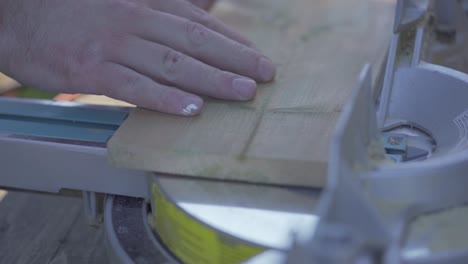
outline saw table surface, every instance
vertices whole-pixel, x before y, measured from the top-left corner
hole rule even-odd
[[[329,140],[342,107],[356,83],[359,72],[367,61],[376,64],[384,56],[390,34],[393,15],[392,0],[323,0],[319,1],[301,0],[242,0],[236,1],[222,1],[215,6],[214,14],[247,36],[278,65],[276,82],[259,86],[256,100],[246,103],[228,102],[206,98],[203,112],[195,118],[177,117],[141,109],[134,110],[108,144],[110,159],[116,166],[161,173],[265,183],[322,187],[325,183]]]

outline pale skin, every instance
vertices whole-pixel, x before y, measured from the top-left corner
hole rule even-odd
[[[51,91],[70,93],[102,94],[153,110],[171,114],[190,116],[199,114],[203,106],[203,96],[236,101],[246,101],[255,98],[257,83],[273,81],[275,74],[275,65],[245,38],[203,10],[210,7],[213,0],[23,0],[1,0],[0,5],[0,70],[26,85]]]

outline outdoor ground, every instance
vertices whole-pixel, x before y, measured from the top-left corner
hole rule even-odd
[[[17,264],[41,264],[46,263],[57,264],[68,263],[72,264],[91,263],[108,263],[105,250],[103,228],[97,228],[87,225],[84,215],[82,200],[78,197],[68,197],[35,193],[13,192],[0,191],[0,263]]]

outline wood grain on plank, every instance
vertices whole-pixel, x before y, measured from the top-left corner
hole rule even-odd
[[[278,74],[275,82],[260,86],[255,100],[247,103],[229,102],[206,98],[205,108],[199,116],[193,118],[177,117],[136,108],[108,144],[110,161],[117,166],[169,174],[276,184],[321,186],[325,184],[329,141],[341,109],[355,84],[358,74],[366,62],[376,62],[384,55],[391,32],[391,25],[393,14],[393,1],[383,0],[323,0],[319,1],[301,0],[244,0],[220,2],[215,8],[214,14],[247,36],[278,65]]]

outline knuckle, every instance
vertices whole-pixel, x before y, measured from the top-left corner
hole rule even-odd
[[[237,44],[238,46],[238,57],[240,61],[247,65],[251,67],[255,67],[257,63],[263,56],[257,52],[251,49],[251,48],[241,44]]]
[[[213,19],[211,15],[209,13],[202,9],[192,4],[190,4],[189,9],[194,21],[195,21],[206,26],[208,26],[212,25],[213,21]]]
[[[106,55],[112,58],[117,57],[122,54],[126,54],[127,51],[128,53],[128,47],[129,37],[123,34],[113,33],[109,33],[105,35],[103,43],[102,52]]]
[[[188,14],[191,14],[191,17],[197,18],[201,16],[205,13],[206,13],[205,11],[198,7],[198,5],[197,5],[192,2],[183,2],[185,3],[185,7],[190,13]],[[193,1],[195,0],[191,0]]]
[[[115,93],[117,93],[117,97],[128,100],[130,102],[135,102],[138,100],[139,96],[139,92],[141,89],[142,83],[139,77],[131,75],[126,75],[128,76],[123,76],[122,81],[122,92],[121,89],[109,88]],[[123,90],[125,90],[125,93],[123,93]]]
[[[122,84],[124,88],[132,92],[137,91],[141,85],[141,80],[138,76],[132,75],[127,75],[122,77]]]
[[[87,80],[90,73],[90,69],[93,69],[96,64],[98,64],[102,57],[101,47],[101,43],[95,41],[91,41],[81,45],[77,48],[73,48],[70,52],[68,58],[63,63],[59,65],[60,74],[65,81],[68,87],[73,88],[87,86]]]
[[[174,82],[178,79],[181,74],[182,70],[181,69],[183,64],[186,59],[186,55],[172,49],[168,49],[165,52],[162,63],[163,74],[163,78],[167,80],[168,81]]]
[[[183,22],[185,23],[185,28],[187,37],[190,43],[197,47],[202,46],[203,44],[207,42],[208,34],[208,29],[204,26],[199,23],[187,20],[187,21]]]
[[[117,99],[125,100],[130,102],[134,102],[138,100],[139,96],[139,91],[142,85],[141,79],[135,75],[127,74],[125,75],[121,75],[118,82],[118,86],[112,85],[106,85],[102,93],[108,95]],[[114,83],[113,81],[109,81],[110,84]]]
[[[223,77],[223,71],[219,70],[221,69],[213,68],[211,68],[205,71],[205,73],[207,75],[203,76],[208,80],[213,81],[211,82],[216,82],[218,80]]]
[[[191,0],[192,4],[196,6],[201,9],[201,8],[206,9],[207,9],[213,4],[214,0]]]
[[[258,55],[254,54],[250,48],[246,46],[241,44],[237,44],[238,47],[237,47],[240,54],[246,56],[252,56],[254,57]]]
[[[101,38],[91,38],[91,39],[82,43],[77,47],[76,56],[76,61],[79,67],[84,67],[90,64],[93,64],[98,61],[102,60],[103,52],[105,49],[105,43],[106,41]]]
[[[216,30],[218,30],[218,25],[215,20],[210,14],[205,11],[201,10],[201,11],[198,16],[197,19],[200,24],[202,24],[207,27]]]

